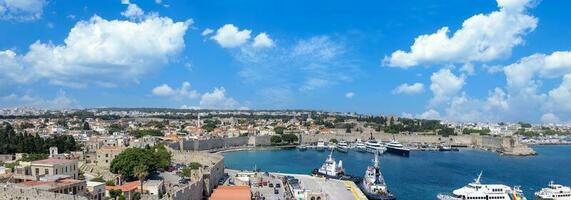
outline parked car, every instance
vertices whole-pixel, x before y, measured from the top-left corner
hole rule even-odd
[[[274,186],[273,183],[269,183],[268,185],[269,187],[273,187]]]
[[[277,188],[281,188],[281,184],[280,183],[276,183],[275,186]]]
[[[274,188],[274,194],[279,194],[279,190],[276,188]]]

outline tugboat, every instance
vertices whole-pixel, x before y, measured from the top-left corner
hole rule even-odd
[[[363,140],[358,139],[355,143],[355,149],[360,152],[365,152],[367,151],[366,149],[366,145],[361,141]]]
[[[373,166],[369,166],[365,172],[365,176],[361,182],[357,184],[362,191],[368,199],[373,200],[396,200],[396,198],[388,189],[382,174],[380,170],[379,161],[378,157],[379,153],[375,153],[375,157],[373,161]]]
[[[571,188],[557,184],[556,184],[552,181],[551,181],[548,186],[547,188],[543,188],[538,192],[535,193],[535,200],[571,200]]]
[[[453,191],[453,194],[438,194],[436,199],[443,200],[458,200],[481,199],[485,200],[488,199],[494,199],[517,200],[527,200],[523,194],[522,190],[518,187],[510,187],[505,185],[495,184],[481,184],[480,181],[482,174],[481,172],[478,177],[471,183],[459,189]]]
[[[346,175],[344,170],[342,166],[342,161],[340,160],[338,164],[332,156],[333,151],[332,150],[325,162],[319,169],[315,169],[312,171],[312,175],[316,176],[342,180],[350,180],[354,181],[355,177],[348,175]]]
[[[396,155],[400,156],[409,157],[410,155],[410,149],[409,149],[405,147],[400,143],[396,140],[394,139],[386,145],[386,152]]]
[[[346,142],[343,140],[342,140],[337,144],[336,149],[336,150],[343,153],[347,153],[349,149],[347,142]]]

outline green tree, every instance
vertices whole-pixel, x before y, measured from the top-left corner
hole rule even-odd
[[[82,130],[91,130],[91,128],[88,122],[84,122],[82,126]]]
[[[113,189],[109,191],[109,193],[111,197],[112,198],[116,200],[118,200],[116,199],[120,196],[122,196],[122,191],[117,189]]]
[[[145,178],[149,175],[148,168],[147,166],[143,165],[139,165],[134,168],[134,175],[138,178],[140,182],[141,190],[143,189],[143,185]]]
[[[125,176],[131,177],[135,177],[134,170],[136,166],[143,165],[147,167],[147,172],[152,172],[158,169],[166,169],[170,164],[172,155],[168,151],[164,146],[160,145],[155,145],[157,146],[146,148],[129,148],[125,150],[115,157],[111,162],[110,171],[114,173],[119,173]]]
[[[281,135],[284,133],[285,128],[283,127],[275,127],[274,130],[275,133]]]
[[[329,140],[329,142],[337,144],[338,142],[338,140],[334,138],[333,138]]]
[[[297,135],[293,134],[283,134],[282,136],[282,140],[287,143],[290,144],[298,141],[299,139]]]
[[[282,142],[282,138],[278,135],[272,135],[270,139],[271,143],[274,144],[280,144]]]

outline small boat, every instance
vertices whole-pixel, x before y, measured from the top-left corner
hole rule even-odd
[[[535,200],[571,200],[571,188],[563,185],[556,184],[552,181],[551,181],[548,186],[547,188],[543,188],[539,191],[535,193]]]
[[[482,174],[482,173],[471,183],[461,188],[454,190],[452,194],[438,194],[436,199],[443,200],[468,200],[472,199],[477,200],[481,199],[484,200],[498,199],[511,200],[526,200],[521,189],[517,186],[513,188],[505,185],[497,184],[481,184],[480,181]]]
[[[362,181],[357,183],[361,190],[369,200],[396,200],[396,198],[388,189],[382,174],[380,170],[379,159],[379,153],[375,153],[375,156],[373,162],[373,166],[369,166],[365,172],[365,175]]]
[[[437,147],[438,151],[459,151],[459,149],[458,148],[454,148],[448,145],[440,145]]]
[[[316,176],[329,178],[333,179],[346,180],[354,181],[357,179],[356,178],[350,175],[346,175],[341,160],[337,163],[335,159],[333,159],[332,155],[333,151],[331,151],[328,157],[324,163],[321,167],[312,171],[312,175]]]
[[[343,140],[339,142],[336,147],[336,150],[340,152],[347,153],[349,149],[347,142],[346,142]]]
[[[296,145],[296,149],[300,151],[305,151],[309,148],[305,145],[298,145],[297,147]]]

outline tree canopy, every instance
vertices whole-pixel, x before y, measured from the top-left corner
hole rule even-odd
[[[128,177],[135,177],[135,167],[140,166],[145,166],[148,173],[153,172],[158,169],[166,169],[170,164],[172,155],[165,147],[161,145],[156,145],[158,146],[143,148],[130,148],[126,149],[114,158],[112,162],[111,161],[110,171],[114,173],[121,174]]]
[[[16,133],[11,124],[4,122],[0,128],[0,154],[12,154],[16,153],[39,154],[44,154],[49,152],[49,147],[53,146],[57,147],[59,152],[65,152],[76,151],[80,149],[80,146],[75,140],[72,136],[66,135],[58,135],[45,139],[35,135],[24,133],[20,134]]]

